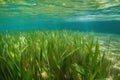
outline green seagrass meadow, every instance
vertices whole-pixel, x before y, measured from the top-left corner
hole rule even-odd
[[[34,31],[32,32],[21,32],[5,33],[1,33],[0,36],[0,80],[106,80],[113,75],[111,72],[111,68],[112,62],[108,59],[106,58],[111,54],[107,52],[102,54],[99,48],[99,40],[94,38],[94,34],[87,34],[79,32],[69,31]],[[114,80],[119,80],[120,76],[116,76],[115,78],[114,76]]]

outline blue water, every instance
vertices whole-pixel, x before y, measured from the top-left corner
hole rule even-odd
[[[76,1],[70,0],[72,1],[67,3],[72,4],[72,5],[69,5],[66,3],[58,2],[60,3],[49,1],[45,1],[39,2],[31,0],[26,0],[26,3],[24,4],[14,4],[4,5],[0,5],[0,32],[13,31],[23,31],[42,30],[71,30],[87,32],[107,33],[109,33],[120,34],[120,6],[119,2],[114,2],[114,1],[109,2],[97,3],[88,3],[90,2],[83,3],[84,1],[82,0],[81,1],[75,0]],[[71,3],[77,2],[80,3],[79,4],[74,4]],[[36,6],[32,5],[34,4],[38,4]],[[109,4],[109,6],[107,6],[104,4]],[[103,9],[101,6],[104,6]],[[79,7],[83,7],[84,8],[79,8]],[[115,6],[113,5],[114,3],[115,3]],[[92,6],[94,5],[95,7]],[[99,6],[97,6],[98,4]],[[110,4],[111,2],[111,5]]]
[[[55,20],[57,21],[54,20],[52,21],[39,21],[39,19],[26,17],[27,18],[21,17],[15,17],[11,18],[0,18],[0,32],[9,31],[19,31],[34,30],[70,30],[85,31],[85,32],[88,31],[104,33],[111,33],[120,34],[120,21],[75,21],[71,22]]]

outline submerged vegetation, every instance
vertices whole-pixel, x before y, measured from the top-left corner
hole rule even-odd
[[[110,77],[111,75],[110,71],[111,67],[111,61],[107,59],[108,54],[102,53],[99,49],[99,41],[94,39],[94,35],[83,35],[85,34],[79,32],[63,31],[41,31],[39,32],[22,32],[10,33],[0,34],[0,80],[90,80],[105,79]],[[118,77],[115,79],[118,80]]]

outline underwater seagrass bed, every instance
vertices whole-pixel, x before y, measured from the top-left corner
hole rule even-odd
[[[108,57],[110,55],[110,51],[103,53],[100,50],[99,39],[95,39],[94,34],[85,33],[70,31],[35,31],[31,32],[25,32],[1,33],[0,36],[0,80],[106,80],[112,78],[114,79],[112,80],[118,80],[120,79],[120,75],[112,71],[112,67],[113,63],[112,62]]]
[[[120,0],[0,0],[0,80],[120,80]],[[82,32],[76,32],[78,31],[84,31]],[[91,31],[96,33],[90,33]]]

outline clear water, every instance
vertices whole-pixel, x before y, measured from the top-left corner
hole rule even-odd
[[[13,2],[8,4],[4,2],[1,2],[5,0],[1,0],[0,9],[0,31],[4,31],[28,30],[44,30],[49,29],[47,30],[62,29],[76,30],[83,31],[89,31],[105,33],[111,33],[120,34],[120,0],[64,0],[27,0],[14,3]]]

